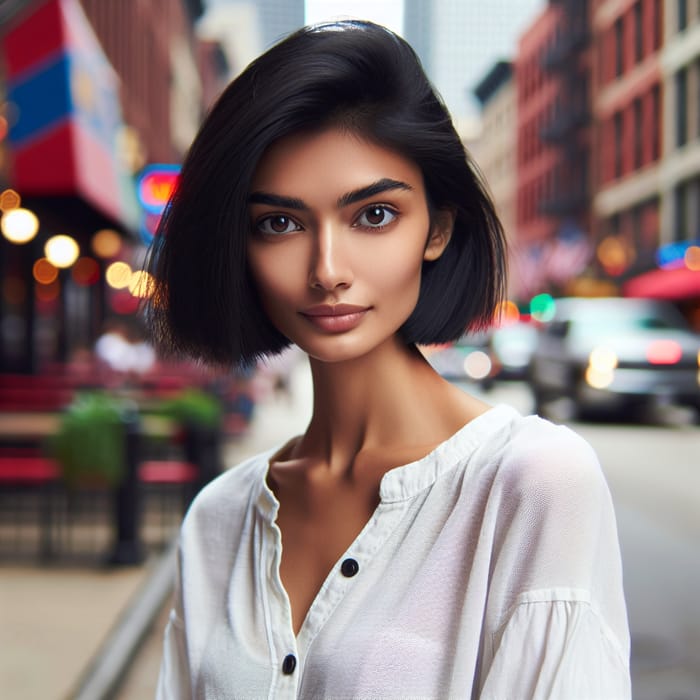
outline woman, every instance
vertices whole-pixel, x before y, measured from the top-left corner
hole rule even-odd
[[[247,364],[296,342],[309,355],[314,387],[313,415],[305,433],[226,472],[200,493],[183,523],[175,604],[167,626],[159,698],[607,698],[629,698],[629,646],[616,528],[609,494],[593,450],[571,431],[504,406],[491,407],[445,382],[422,357],[415,344],[446,342],[488,324],[504,293],[504,238],[492,205],[469,163],[443,104],[435,95],[408,44],[387,30],[371,23],[348,21],[302,29],[257,59],[222,95],[193,143],[153,253],[151,269],[158,283],[148,314],[162,347],[213,363]]]

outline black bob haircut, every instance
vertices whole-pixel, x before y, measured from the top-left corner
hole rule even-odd
[[[453,126],[447,110],[428,81],[412,48],[401,38],[381,26],[369,22],[349,20],[301,28],[260,56],[226,88],[207,116],[184,161],[179,180],[149,254],[149,270],[154,279],[154,293],[146,304],[146,320],[156,344],[167,354],[182,354],[217,365],[245,366],[266,355],[281,351],[291,342],[274,327],[263,310],[247,264],[247,242],[251,229],[248,207],[250,183],[263,153],[276,141],[291,134],[338,127],[395,152],[415,163],[422,170],[431,218],[442,208],[456,213],[452,238],[440,258],[423,263],[420,293],[416,308],[399,331],[406,344],[433,344],[457,340],[465,331],[487,327],[505,293],[505,237],[492,203]]]

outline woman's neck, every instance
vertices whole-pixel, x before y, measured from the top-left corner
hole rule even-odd
[[[295,443],[291,458],[308,458],[338,474],[346,474],[367,459],[371,462],[394,454],[397,465],[426,454],[474,417],[489,407],[451,385],[436,373],[415,347],[405,345],[396,338],[365,356],[343,363],[326,363],[310,359],[314,389],[314,404],[311,422],[305,434]]]

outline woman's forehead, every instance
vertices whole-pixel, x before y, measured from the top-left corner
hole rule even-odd
[[[411,189],[423,190],[422,175],[417,164],[397,152],[369,140],[355,133],[336,128],[329,128],[318,131],[298,133],[285,137],[274,143],[268,148],[259,162],[252,180],[251,191],[262,190],[276,191],[280,188],[306,188],[315,186],[349,188],[362,187],[373,181],[390,178],[408,184]]]

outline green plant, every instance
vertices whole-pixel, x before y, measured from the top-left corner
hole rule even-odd
[[[62,415],[58,431],[49,444],[49,449],[61,465],[64,479],[71,485],[96,482],[112,486],[118,485],[123,479],[125,472],[125,438],[124,423],[126,416],[126,411],[122,402],[106,393],[91,392],[78,394]]]
[[[187,389],[178,395],[164,401],[157,412],[184,427],[216,428],[220,425],[223,412],[223,407],[220,401],[213,395],[197,389]]]

